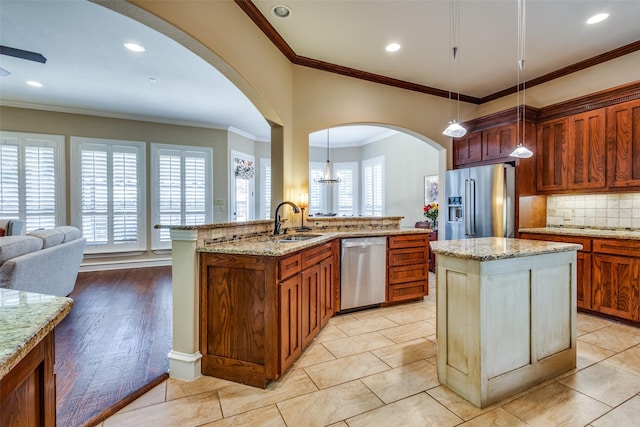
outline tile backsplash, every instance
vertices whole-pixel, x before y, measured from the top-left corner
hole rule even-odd
[[[622,194],[597,194],[575,195],[560,195],[547,197],[547,226],[563,226],[609,228],[620,229],[640,229],[640,193],[624,193]]]

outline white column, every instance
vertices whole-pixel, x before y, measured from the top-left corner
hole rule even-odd
[[[196,251],[197,239],[197,230],[171,230],[172,248],[172,281],[173,303],[173,347],[168,356],[170,377],[186,381],[193,381],[201,376],[201,361],[202,355],[199,351],[199,268],[198,255]]]

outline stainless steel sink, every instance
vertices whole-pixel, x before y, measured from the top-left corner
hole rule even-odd
[[[275,239],[276,242],[281,243],[291,243],[303,241],[322,236],[318,234],[293,234],[291,235],[282,235],[282,236]]]

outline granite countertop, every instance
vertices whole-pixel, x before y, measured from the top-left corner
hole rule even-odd
[[[582,248],[582,245],[570,243],[561,243],[520,239],[492,237],[484,238],[452,240],[431,241],[431,247],[434,253],[444,255],[475,260],[484,261],[515,258],[544,254],[578,250]]]
[[[589,228],[553,227],[543,227],[541,228],[529,228],[519,229],[519,233],[528,233],[549,234],[573,236],[604,238],[610,238],[627,239],[640,240],[640,230],[610,229]]]
[[[429,229],[405,228],[397,229],[377,229],[345,231],[323,232],[296,233],[265,238],[241,239],[235,241],[219,243],[198,247],[196,251],[203,252],[268,256],[281,256],[330,241],[336,238],[344,238],[386,236],[409,234],[428,234],[433,231]],[[303,235],[305,234],[316,236],[307,240],[288,242],[277,241],[291,235]]]
[[[73,303],[73,299],[62,297],[0,288],[0,380],[23,359],[71,310]]]

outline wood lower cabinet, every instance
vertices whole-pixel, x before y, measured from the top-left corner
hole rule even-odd
[[[301,279],[299,273],[284,281],[279,284],[279,293],[280,305],[279,309],[280,317],[280,365],[283,373],[300,355],[302,350],[301,317]]]
[[[436,269],[436,254],[429,249],[429,270],[430,271],[435,273]],[[429,239],[428,237],[429,242],[438,240],[438,231],[436,230],[429,234]]]
[[[415,299],[419,299],[428,294],[428,275],[429,257],[428,234],[413,234],[400,236],[392,236],[388,238],[387,287],[387,302],[391,303]]]
[[[640,241],[608,238],[576,237],[572,236],[529,233],[521,233],[521,238],[528,239],[574,243],[583,244],[583,249],[577,252],[577,307],[636,322],[640,321]]]
[[[50,332],[10,371],[0,381],[0,426],[23,427],[56,427],[56,404],[54,366],[54,332]]]
[[[613,239],[594,239],[592,260],[593,266],[592,297],[592,310],[629,320],[640,321],[640,241]]]
[[[265,388],[269,381],[279,378],[296,359],[334,313],[337,248],[335,241],[324,244],[282,257],[257,256],[211,253],[201,252],[200,309],[201,314],[200,337],[200,350],[202,354],[202,373],[208,375]]]

